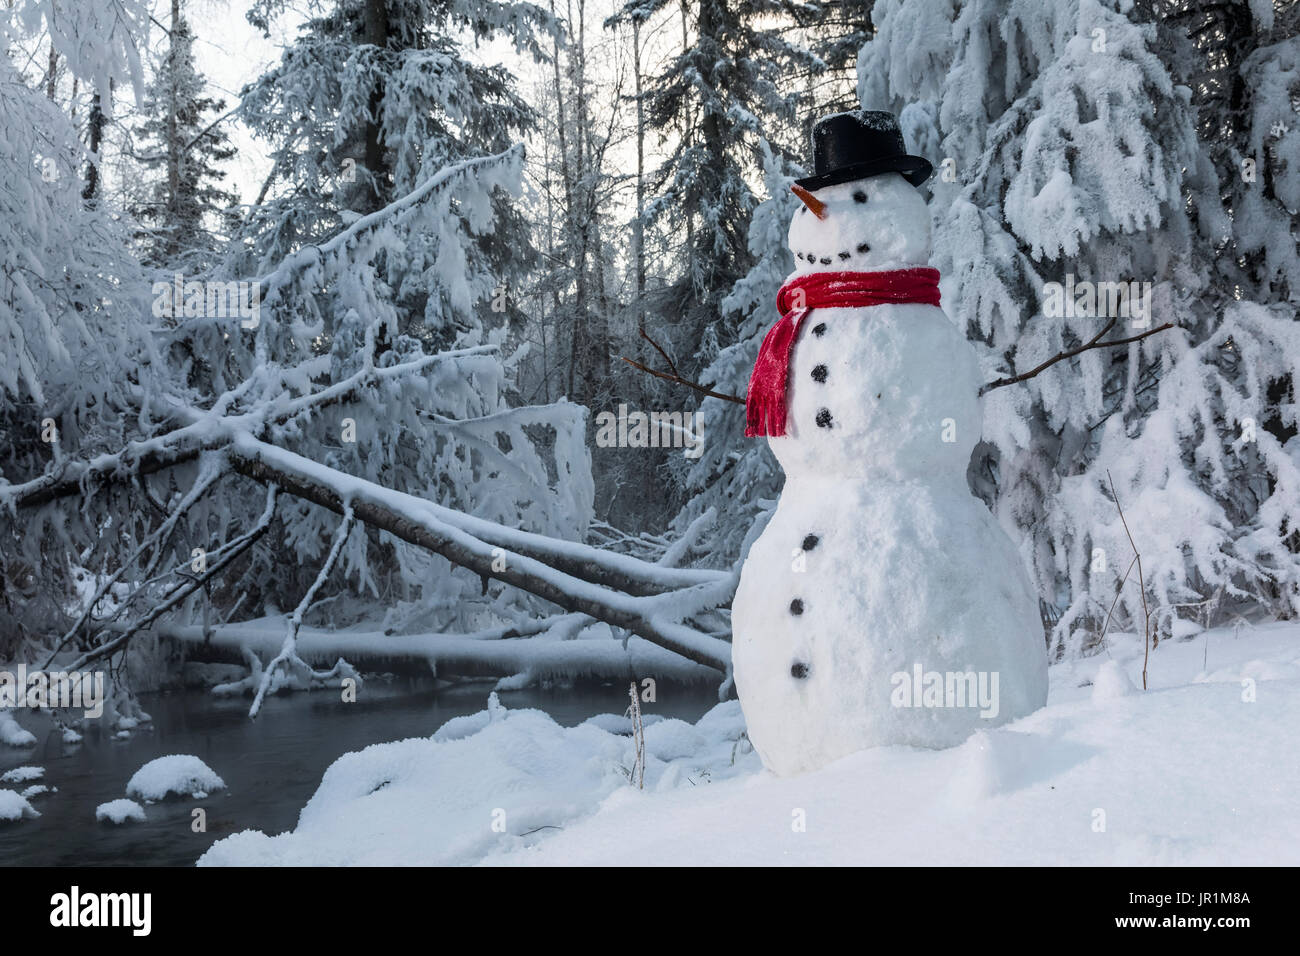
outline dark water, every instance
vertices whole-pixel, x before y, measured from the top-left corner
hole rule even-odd
[[[19,712],[19,722],[38,736],[38,746],[16,749],[0,745],[0,773],[28,764],[45,768],[45,777],[29,783],[3,783],[0,787],[20,791],[37,782],[59,790],[30,798],[42,817],[0,825],[0,865],[190,865],[216,840],[250,827],[273,834],[291,830],[326,768],[342,754],[376,743],[430,735],[449,719],[484,710],[491,683],[435,689],[428,682],[403,679],[388,685],[372,680],[363,685],[357,702],[341,706],[337,691],[317,691],[270,698],[257,721],[247,719],[248,699],[219,700],[202,691],[142,696],[141,704],[154,720],[122,741],[101,734],[90,720],[84,742],[67,746],[45,721]],[[224,780],[228,788],[201,800],[170,801],[145,806],[147,823],[116,826],[95,821],[96,806],[125,796],[126,781],[147,761],[169,753],[197,755]],[[574,725],[597,713],[622,713],[629,702],[625,685],[585,685],[573,689],[502,691],[498,698],[509,709],[532,707],[544,710],[562,725]],[[694,721],[717,702],[714,688],[670,688],[660,684],[657,704],[643,704],[645,712]],[[191,810],[201,805],[207,812],[207,833],[193,833]]]

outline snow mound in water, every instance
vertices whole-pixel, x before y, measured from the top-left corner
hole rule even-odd
[[[35,735],[21,727],[11,715],[5,711],[0,711],[0,743],[13,747],[21,747],[32,746],[37,742]]]
[[[45,768],[33,766],[21,766],[11,769],[0,776],[0,782],[7,783],[24,783],[43,778]]]
[[[146,818],[144,809],[137,802],[127,799],[117,799],[99,805],[95,811],[96,821],[107,822],[118,825],[128,822],[144,822]]]
[[[127,783],[127,797],[153,802],[162,800],[171,794],[203,798],[211,792],[225,788],[225,782],[197,757],[190,755],[169,755],[152,760],[139,769]]]
[[[25,818],[33,818],[41,816],[31,805],[25,797],[12,790],[0,790],[0,821],[12,822]]]

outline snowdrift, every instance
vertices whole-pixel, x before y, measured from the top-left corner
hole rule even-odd
[[[1132,636],[1112,636],[1107,654],[1053,666],[1048,706],[1020,721],[976,734],[946,751],[887,746],[854,754],[813,773],[782,779],[763,771],[747,743],[737,702],[720,704],[694,725],[646,716],[646,790],[628,786],[635,750],[626,719],[608,715],[565,729],[537,710],[507,711],[496,703],[480,714],[451,721],[432,737],[378,745],[345,756],[330,767],[292,832],[274,836],[248,830],[216,842],[199,865],[532,864],[670,865],[713,864],[1297,865],[1300,861],[1300,769],[1294,728],[1300,725],[1300,625],[1214,630],[1160,646],[1150,657],[1150,690],[1141,689],[1142,648]]]

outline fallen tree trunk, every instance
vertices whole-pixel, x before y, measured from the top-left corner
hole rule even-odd
[[[390,635],[381,632],[339,631],[302,627],[298,641],[298,654],[315,663],[330,663],[344,656],[350,663],[371,662],[379,665],[428,662],[435,674],[491,675],[504,677],[524,673],[535,679],[580,676],[611,679],[654,679],[687,682],[717,681],[717,670],[690,661],[639,638],[631,638],[626,645],[617,640],[536,641],[526,637],[490,640],[468,636],[436,634]],[[206,657],[219,662],[243,663],[244,648],[268,658],[277,652],[283,640],[283,621],[278,619],[223,625],[208,632],[200,625],[158,624],[150,630],[158,637],[184,645],[194,661]]]
[[[325,467],[301,456],[243,434],[236,436],[226,453],[235,471],[344,516],[349,506],[358,520],[407,542],[433,552],[485,578],[496,578],[572,612],[579,612],[639,636],[688,659],[726,673],[730,662],[730,644],[681,624],[692,614],[728,603],[735,593],[735,574],[722,574],[707,583],[649,596],[629,594],[621,585],[636,583],[605,566],[599,568],[603,580],[600,584],[575,576],[532,557],[483,540],[440,519],[431,503]],[[617,584],[622,590],[614,590],[605,584]]]

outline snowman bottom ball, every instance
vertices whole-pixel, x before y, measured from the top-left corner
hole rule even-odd
[[[752,743],[767,768],[780,776],[806,772],[861,749],[884,745],[942,748],[959,744],[974,731],[1009,722],[1044,706],[1047,693],[1046,651],[1035,598],[1013,546],[986,508],[969,491],[962,477],[893,482],[876,479],[788,478],[774,515],[746,558],[733,608],[733,675]]]

